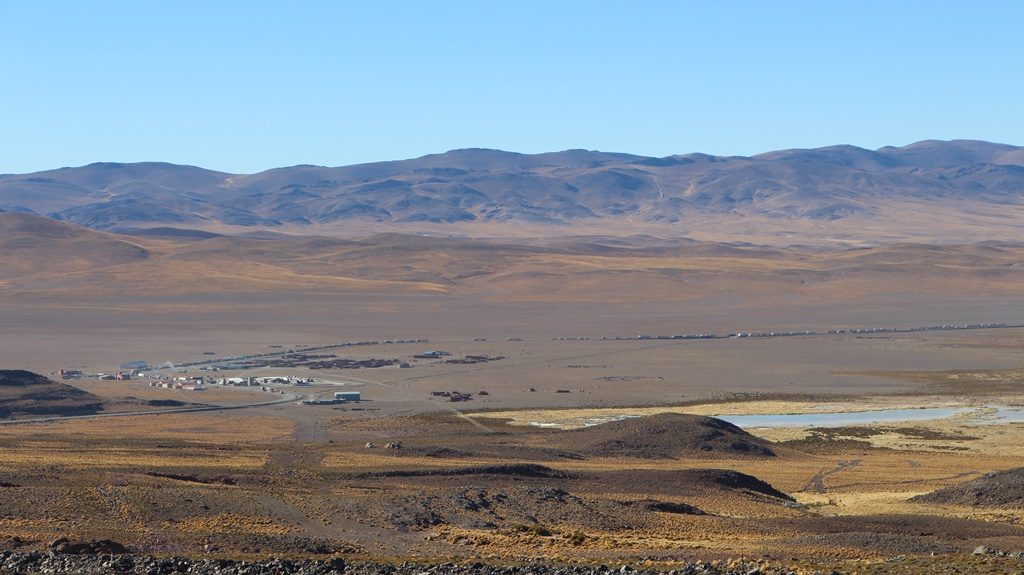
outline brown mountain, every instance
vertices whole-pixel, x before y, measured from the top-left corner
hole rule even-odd
[[[801,222],[834,222],[849,219],[908,221],[933,217],[953,223],[974,221],[1024,206],[1024,148],[978,141],[924,141],[904,147],[885,147],[874,151],[848,146],[772,152],[751,157],[722,157],[694,154],[658,158],[580,150],[530,155],[483,149],[456,150],[415,159],[340,167],[296,166],[247,175],[231,175],[193,167],[159,163],[122,164],[104,163],[29,174],[0,176],[0,211],[29,211],[99,229],[166,226],[204,230],[220,227],[310,229],[327,226],[343,230],[357,223],[423,229],[472,223],[508,223],[571,226],[592,222],[633,226],[652,225],[682,233],[700,221],[769,221],[792,227]],[[935,205],[952,207],[951,211],[933,214]]]

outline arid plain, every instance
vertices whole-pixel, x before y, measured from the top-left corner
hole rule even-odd
[[[61,380],[98,398],[105,414],[155,410],[267,404],[235,409],[26,422],[0,426],[0,542],[35,549],[58,537],[116,539],[144,553],[222,556],[331,555],[397,560],[472,559],[511,563],[530,556],[562,561],[675,563],[696,558],[765,557],[812,569],[825,565],[883,572],[892,560],[961,562],[979,572],[1013,564],[996,552],[1024,550],[1024,498],[914,500],[1022,465],[1024,327],[1024,246],[1005,242],[946,245],[906,243],[874,247],[760,246],[623,236],[487,239],[381,235],[358,240],[293,236],[227,237],[160,231],[137,235],[106,234],[32,216],[0,214],[0,366],[46,374],[60,369],[85,371],[83,379]],[[312,376],[307,386],[228,387],[212,384],[200,392],[153,387],[147,377],[112,382],[87,375],[118,372],[129,361],[143,361],[172,377]],[[336,359],[394,359],[393,366],[357,369],[230,366],[240,356],[371,341],[379,343],[317,350]],[[800,423],[729,426],[707,416],[791,416],[820,415]],[[361,392],[359,404],[302,405],[300,399],[328,398],[338,390]],[[881,413],[881,420],[830,423],[828,413]],[[473,396],[467,401],[449,401],[455,391]],[[432,350],[451,354],[415,358]]]

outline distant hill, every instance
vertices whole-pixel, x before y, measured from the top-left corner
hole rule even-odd
[[[554,439],[560,448],[603,457],[632,457],[653,459],[693,457],[775,457],[769,442],[754,436],[727,422],[712,417],[675,413],[662,413],[640,418],[611,422],[587,428],[557,433]]]
[[[0,418],[82,415],[91,414],[103,411],[103,403],[101,399],[92,394],[74,387],[56,382],[36,373],[22,370],[0,370]]]
[[[145,260],[151,254],[144,248],[112,235],[83,228],[79,226],[29,214],[0,213],[0,279],[22,276],[40,271],[57,272],[70,272],[95,269]]]
[[[858,216],[870,218],[899,207],[907,218],[908,201],[1003,207],[1024,205],[1024,148],[979,141],[923,141],[903,147],[884,147],[873,151],[850,146],[775,151],[751,157],[720,157],[694,153],[660,158],[582,150],[529,155],[486,149],[464,149],[407,160],[338,167],[294,166],[248,175],[232,175],[194,167],[159,163],[118,164],[100,163],[28,174],[0,176],[0,210],[36,213],[98,229],[161,227],[210,229],[225,225],[252,228],[300,228],[359,222],[413,226],[426,229],[433,225],[498,222],[556,226],[608,220],[668,226],[727,215],[786,221],[830,222]],[[971,216],[961,209],[960,218]]]
[[[752,302],[751,295],[848,301],[877,293],[880,284],[890,291],[958,298],[993,297],[1005,302],[1019,296],[1024,264],[1024,243],[992,241],[946,245],[895,242],[871,248],[770,247],[645,236],[581,236],[541,238],[467,238],[384,233],[356,240],[255,230],[233,236],[166,227],[121,234],[98,231],[29,214],[0,214],[0,297],[20,305],[53,305],[58,302],[116,302],[119,306],[153,297],[232,293],[411,294],[521,301],[555,301],[678,302],[710,297]]]

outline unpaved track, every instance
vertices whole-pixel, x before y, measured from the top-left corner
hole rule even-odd
[[[824,484],[825,479],[857,466],[863,461],[855,458],[855,460],[841,460],[836,462],[836,466],[828,469],[824,469],[810,479],[806,485],[800,489],[800,492],[824,494],[828,491]]]

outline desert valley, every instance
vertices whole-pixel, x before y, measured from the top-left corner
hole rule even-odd
[[[696,154],[658,158],[577,150],[535,155],[466,149],[412,160],[332,168],[299,166],[240,176],[172,164],[101,164],[0,177],[0,520],[1,573],[43,569],[52,556],[151,557],[150,563],[89,564],[80,568],[160,573],[178,571],[170,556],[208,562],[318,561],[315,568],[419,573],[426,564],[469,573],[496,566],[590,572],[602,566],[697,573],[1012,572],[1024,565],[1024,245],[1024,148],[972,141],[928,142],[871,151],[845,146],[729,158]]]

